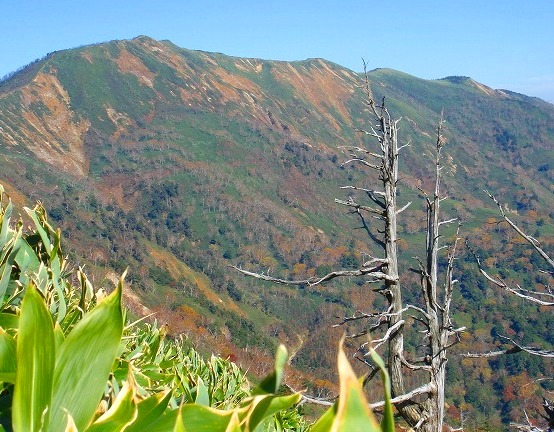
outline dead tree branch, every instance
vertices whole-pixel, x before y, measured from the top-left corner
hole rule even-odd
[[[528,416],[526,411],[524,411],[525,416],[527,421],[527,424],[510,423],[510,426],[520,431],[527,432],[552,432],[554,429],[554,404],[549,400],[543,397],[543,405],[542,405],[545,415],[541,414],[541,416],[547,421],[548,425],[548,429],[542,429],[532,424]]]
[[[485,270],[480,259],[466,240],[466,245],[472,254],[480,272],[487,280],[499,287],[525,300],[544,306],[554,306],[554,293],[550,292],[542,292],[529,290],[525,289],[518,285],[514,288],[510,286],[499,277],[492,277],[487,270]]]
[[[537,251],[544,260],[548,263],[552,270],[554,270],[554,260],[548,256],[548,255],[544,250],[540,248],[540,243],[534,238],[528,235],[522,230],[509,218],[507,216],[502,206],[492,194],[485,190],[484,192],[495,202],[499,209],[504,220],[524,239]]]
[[[395,397],[391,399],[391,403],[395,405],[399,405],[403,404],[407,402],[413,402],[416,397],[422,395],[431,393],[435,391],[431,384],[426,384],[413,390],[405,394]],[[368,404],[373,409],[383,407],[385,403],[383,400],[378,402]]]
[[[391,276],[381,271],[385,265],[380,263],[379,265],[370,267],[364,267],[354,270],[344,270],[331,272],[320,278],[314,277],[298,280],[288,280],[274,277],[261,273],[251,272],[235,266],[230,266],[241,273],[248,276],[267,281],[279,284],[294,285],[302,285],[315,286],[338,277],[357,277],[366,275],[370,275],[375,279],[388,281],[393,279]]]
[[[531,355],[543,357],[554,358],[554,351],[549,350],[545,350],[533,347],[524,346],[519,344],[512,339],[506,336],[498,335],[503,339],[507,340],[513,347],[503,350],[492,351],[485,353],[470,353],[464,354],[464,357],[473,358],[484,358],[495,357],[501,355],[513,354],[521,352],[525,352]]]

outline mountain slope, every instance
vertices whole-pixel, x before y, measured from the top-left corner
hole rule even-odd
[[[253,361],[252,344],[256,354],[271,353],[278,339],[298,349],[293,365],[327,378],[328,365],[334,363],[334,334],[327,326],[338,316],[370,308],[377,295],[352,281],[318,288],[285,288],[240,277],[227,266],[235,264],[285,277],[303,277],[357,264],[365,253],[380,253],[356,229],[358,224],[332,201],[346,194],[338,186],[354,183],[372,185],[361,168],[340,165],[347,157],[339,147],[366,142],[356,128],[367,128],[362,76],[325,60],[315,59],[290,63],[237,58],[183,49],[169,42],[142,37],[52,53],[0,84],[0,180],[20,203],[43,199],[54,223],[61,225],[75,251],[73,261],[87,264],[100,280],[110,268],[120,272],[130,265],[130,301],[137,312],[151,310],[176,333],[186,333],[207,348]],[[425,155],[432,151],[436,125],[444,109],[448,155],[445,185],[451,198],[448,213],[459,218],[485,254],[501,252],[496,264],[510,263],[524,252],[507,248],[501,228],[497,234],[485,221],[497,213],[481,190],[486,187],[529,221],[528,228],[543,238],[552,238],[554,105],[507,91],[493,90],[462,76],[428,81],[385,68],[368,72],[372,92],[379,101],[383,96],[393,116],[403,117],[401,135],[411,146],[404,148],[402,202],[415,202],[402,221],[402,248],[408,267],[418,250],[425,218],[418,188],[429,190],[432,180]],[[517,305],[506,299],[499,314],[491,314],[490,290],[470,274],[462,280],[457,317],[463,325],[483,328],[484,323],[525,329],[525,336],[535,340],[548,338],[548,329],[526,324]],[[523,254],[522,269],[532,259]]]

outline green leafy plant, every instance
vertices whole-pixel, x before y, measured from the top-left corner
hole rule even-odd
[[[201,378],[197,378],[196,399],[191,403],[182,403],[176,408],[171,406],[172,398],[171,390],[144,398],[139,396],[137,382],[130,367],[126,381],[108,410],[99,417],[95,416],[120,344],[123,330],[123,316],[121,308],[122,281],[117,289],[103,300],[72,328],[67,337],[57,331],[40,291],[32,284],[28,285],[21,307],[19,327],[15,339],[3,332],[3,345],[8,348],[1,351],[0,364],[9,364],[15,349],[16,355],[15,370],[4,370],[4,378],[13,377],[13,430],[36,431],[84,430],[88,431],[143,430],[146,426],[151,430],[222,430],[235,430],[254,431],[268,417],[297,403],[301,395],[278,396],[267,391],[278,388],[287,356],[283,347],[279,350],[274,373],[266,380],[238,407],[228,410],[220,410],[209,407],[209,393]]]
[[[140,395],[172,388],[174,397],[184,403],[202,401],[204,405],[222,409],[227,409],[237,407],[248,394],[249,384],[244,374],[237,365],[225,359],[214,356],[205,361],[200,354],[188,345],[187,341],[182,338],[170,339],[166,337],[165,327],[159,327],[155,321],[153,324],[129,325],[124,332],[124,348],[118,359],[114,374],[115,381],[120,382],[126,377],[129,368],[132,368]]]
[[[390,400],[390,380],[386,371],[383,360],[373,351],[372,358],[381,371],[385,389],[385,406],[383,419],[379,425],[370,409],[362,388],[362,382],[358,379],[353,371],[343,350],[341,341],[338,357],[338,367],[340,382],[340,394],[337,402],[322,415],[312,427],[311,432],[322,432],[331,431],[336,432],[343,431],[394,432],[394,425],[392,407]]]
[[[56,331],[50,314],[39,290],[32,283],[27,287],[21,308],[19,328],[16,338],[16,364],[12,412],[14,429],[24,431],[57,431],[65,429],[68,422],[73,423],[77,430],[84,430],[92,420],[104,391],[105,385],[118,349],[123,329],[123,317],[121,309],[121,283],[116,290],[99,304],[76,325],[65,338],[60,331]]]

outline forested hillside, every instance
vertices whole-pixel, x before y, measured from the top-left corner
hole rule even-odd
[[[335,351],[342,329],[330,325],[357,311],[369,311],[378,298],[362,281],[348,280],[322,286],[281,286],[244,277],[228,266],[233,265],[278,277],[301,279],[339,268],[354,268],[377,248],[359,228],[359,221],[333,201],[349,197],[340,187],[354,183],[372,186],[375,181],[359,165],[342,164],[350,158],[340,147],[374,144],[356,129],[369,128],[363,87],[364,76],[319,58],[291,63],[237,58],[179,48],[170,42],[141,37],[52,53],[0,82],[0,180],[16,204],[32,205],[37,198],[43,200],[51,221],[62,228],[75,264],[86,265],[97,284],[105,284],[129,266],[127,303],[137,316],[154,312],[159,322],[167,322],[171,333],[188,335],[199,349],[231,357],[258,374],[259,357],[270,359],[279,342],[285,343],[293,354],[296,387],[310,386],[314,393],[335,393]],[[371,92],[377,101],[384,97],[392,115],[402,117],[399,134],[404,147],[400,160],[399,202],[413,204],[399,216],[399,244],[407,280],[414,282],[413,296],[418,296],[418,276],[408,270],[418,264],[411,257],[424,254],[425,207],[422,193],[433,191],[432,151],[441,110],[445,116],[446,162],[443,180],[449,199],[443,203],[444,213],[462,221],[461,233],[491,272],[530,288],[548,282],[547,276],[533,271],[541,263],[501,220],[497,208],[482,189],[492,192],[522,227],[552,253],[554,241],[554,105],[505,90],[494,90],[463,76],[427,81],[388,68],[368,72]],[[552,349],[554,331],[551,310],[522,301],[489,284],[479,273],[472,255],[464,249],[457,263],[459,283],[452,306],[455,323],[468,329],[448,364],[450,418],[468,417],[468,425],[499,428],[502,421],[522,419],[522,407],[536,406],[541,391],[552,390],[552,381],[532,379],[554,376],[553,363],[522,354],[486,360],[461,359],[460,352],[489,350],[505,342],[498,335],[515,337],[524,344]]]

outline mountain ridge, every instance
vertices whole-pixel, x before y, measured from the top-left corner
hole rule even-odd
[[[157,40],[147,35],[139,35],[132,38],[126,39],[117,39],[106,42],[101,42],[82,45],[72,48],[68,48],[50,52],[43,57],[35,59],[27,65],[21,67],[14,71],[6,73],[0,81],[0,92],[2,89],[2,85],[12,79],[16,75],[22,72],[26,72],[36,64],[44,61],[49,57],[64,52],[81,49],[85,49],[103,44],[136,41],[142,41],[169,44],[177,48],[213,56],[224,56],[230,58],[268,62],[293,64],[298,63],[307,63],[320,61],[337,66],[362,76],[363,72],[358,72],[343,66],[338,63],[319,57],[311,57],[299,60],[283,60],[265,59],[253,57],[244,57],[229,55],[221,52],[181,48],[168,39]],[[400,73],[419,79],[426,81],[437,81],[446,80],[457,83],[469,80],[479,85],[487,87],[495,91],[503,91],[528,97],[529,98],[538,99],[547,103],[551,103],[539,97],[526,95],[522,93],[503,88],[495,89],[483,83],[479,83],[468,76],[448,76],[440,78],[426,79],[387,67],[377,67],[370,70],[369,73],[388,70],[388,71]]]
[[[292,67],[291,65],[295,64],[299,67],[326,67],[331,69],[339,69],[342,75],[348,75],[349,79],[361,81],[360,75],[354,72],[328,61],[318,59],[306,60],[297,62],[267,61],[256,59],[240,59],[236,57],[231,57],[216,53],[209,53],[202,51],[192,51],[179,48],[170,42],[165,44],[176,48],[187,55],[195,57],[197,61],[199,56],[217,62],[217,58],[222,59],[228,63],[239,59],[244,64],[255,62],[258,69],[261,65],[275,65]],[[16,74],[26,75],[29,78],[36,79],[36,75],[33,76],[33,71],[39,68],[38,74],[49,64],[49,60],[58,56],[82,50],[92,49],[99,46],[105,46],[102,44],[95,44],[68,50],[59,51],[49,54],[43,59],[33,63],[32,65]],[[124,72],[135,75],[137,79],[142,80],[142,84],[151,87],[150,81],[153,77],[152,72],[139,63],[136,56],[130,56],[130,59],[135,63],[125,66],[125,59],[120,60],[121,66],[130,68]],[[405,73],[384,68],[378,68],[369,72],[370,79],[373,75],[386,75],[396,77],[401,76],[406,79],[416,82],[420,82],[424,85],[432,85],[437,82],[442,81],[454,82],[445,78],[437,80],[426,80],[415,77]],[[124,46],[131,43],[138,42],[145,46],[149,46],[151,50],[162,50],[163,43],[145,36],[140,36],[130,40],[118,41],[109,42],[110,46]],[[483,92],[489,96],[498,96],[505,97],[509,94],[516,95],[513,92],[507,93],[501,90],[494,90],[469,78],[469,80],[463,80],[463,84],[469,82],[474,87]],[[129,121],[124,117],[118,117],[118,111],[111,108],[111,111],[106,112],[102,121],[114,123]],[[73,164],[67,167],[69,169],[74,168],[82,174],[86,171],[86,164],[79,160],[79,156],[75,155]],[[64,87],[56,83],[54,77],[47,82],[42,83],[43,86],[48,85],[53,92]],[[75,129],[72,134],[82,136],[83,129],[88,129],[91,125],[86,125],[71,124]],[[3,87],[12,82],[19,82],[15,75],[9,80],[4,80],[0,85],[0,93],[5,97],[6,93],[2,91]],[[256,88],[251,86],[245,88],[241,88],[239,83],[234,90],[253,90]],[[343,121],[347,120],[351,116],[342,109],[341,112]],[[327,115],[327,119],[332,123],[335,123],[335,119]],[[222,78],[223,79],[230,79],[228,74]],[[349,91],[353,91],[353,86],[351,83]],[[232,86],[228,86],[227,90],[232,90]],[[188,97],[194,99],[192,95],[188,94]],[[461,84],[458,79],[455,84]],[[298,86],[296,86],[294,91],[298,91]],[[311,89],[312,97],[315,91]],[[21,88],[20,82],[18,87],[14,89]],[[65,99],[62,93],[60,98]],[[535,98],[524,97],[530,100]],[[246,85],[243,79],[242,85]],[[165,61],[171,61],[166,58]],[[231,96],[237,97],[237,94]],[[99,126],[97,121],[96,127]],[[4,138],[9,141],[8,137]],[[36,120],[32,123],[36,124]],[[335,128],[339,127],[335,124]]]

